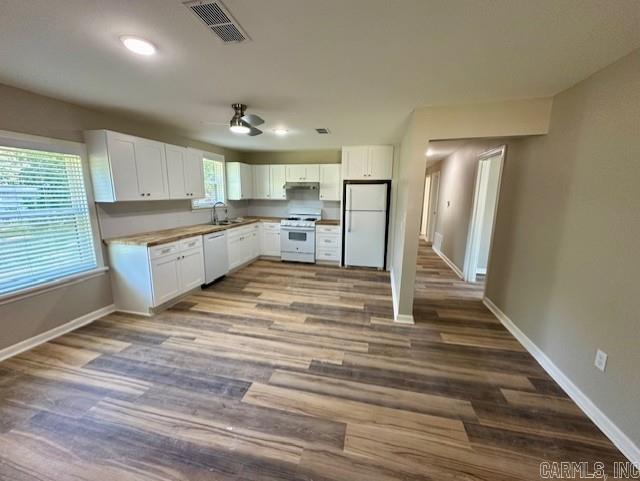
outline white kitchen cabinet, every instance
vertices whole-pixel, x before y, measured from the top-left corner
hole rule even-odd
[[[180,261],[176,255],[170,255],[151,260],[152,304],[152,306],[163,304],[178,296],[180,293],[179,265]]]
[[[341,192],[340,171],[341,171],[340,164],[321,164],[319,167],[320,171],[319,192],[319,199],[323,201],[339,201]]]
[[[187,148],[187,153],[184,165],[185,187],[185,191],[191,194],[189,198],[205,198],[204,171],[204,155],[202,151],[195,149]]]
[[[286,166],[286,182],[319,182],[320,173],[319,172],[319,164],[292,164]]]
[[[335,263],[340,263],[342,245],[340,233],[340,226],[328,225],[316,225],[316,261],[321,261]]]
[[[96,202],[106,202],[169,199],[169,194],[165,148],[163,143],[106,130],[85,131],[85,138],[88,153],[95,198]]]
[[[260,255],[278,257],[281,255],[280,242],[280,224],[273,222],[263,222],[261,226],[261,232]]]
[[[226,162],[227,186],[227,200],[238,200],[251,199],[253,195],[253,175],[252,166],[244,163],[236,162]]]
[[[204,261],[202,235],[183,240],[150,247],[143,245],[112,244],[108,246],[111,271],[112,289],[117,310],[145,315],[150,315],[155,308],[173,300],[184,294],[197,288],[204,283]]]
[[[229,271],[248,263],[259,256],[260,245],[259,232],[260,227],[258,223],[254,223],[246,226],[235,227],[227,230],[227,234],[229,266]]]
[[[251,235],[250,239],[251,245],[251,260],[259,257],[260,253],[260,240],[261,228],[260,230],[261,225],[259,223],[251,224]]]
[[[368,162],[369,150],[368,146],[351,146],[342,148],[342,157],[343,179],[348,180],[356,180],[365,179],[367,170]]]
[[[374,180],[392,180],[393,153],[393,146],[386,145],[369,146],[369,156],[367,178]]]
[[[167,167],[169,194],[170,199],[192,199],[204,197],[203,155],[201,151],[194,149],[188,149],[183,147],[165,144],[165,151]]]
[[[253,165],[253,199],[271,199],[271,186],[270,171],[271,173],[270,165]]]
[[[393,146],[385,145],[376,145],[374,146],[351,146],[343,147],[342,152],[342,176],[344,180],[390,180],[392,177],[393,155]]]
[[[286,191],[285,187],[286,181],[286,165],[270,165],[270,199],[286,199]]]

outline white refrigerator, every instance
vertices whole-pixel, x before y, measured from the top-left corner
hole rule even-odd
[[[388,183],[378,183],[366,184],[354,183],[346,185],[346,190],[344,218],[344,265],[383,268],[385,264],[385,246],[387,226]]]

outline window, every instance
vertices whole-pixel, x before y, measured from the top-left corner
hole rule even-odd
[[[225,168],[224,157],[218,155],[205,153],[203,161],[204,172],[205,198],[192,201],[192,208],[211,208],[217,202],[225,202]]]
[[[87,198],[85,190],[81,156],[73,154],[0,146],[0,295],[23,289],[96,268],[97,264]]]

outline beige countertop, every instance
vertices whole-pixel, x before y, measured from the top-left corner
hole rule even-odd
[[[235,224],[218,226],[209,224],[201,224],[149,232],[107,239],[102,240],[107,244],[141,245],[149,247],[168,243],[198,235],[203,235],[246,225],[257,222],[269,222],[280,223],[281,217],[245,217],[243,222]],[[339,220],[322,220],[317,223],[320,225],[339,225]]]
[[[317,222],[316,221],[316,225],[323,225],[334,226],[338,226],[340,225],[340,221],[337,219],[323,219]]]

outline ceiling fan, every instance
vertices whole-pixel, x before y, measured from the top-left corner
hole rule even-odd
[[[255,127],[262,124],[265,122],[259,115],[252,114],[245,114],[245,110],[247,109],[247,105],[238,103],[235,103],[231,105],[235,112],[229,124],[230,131],[241,134],[247,134],[250,136],[256,136],[262,134],[263,131]]]

